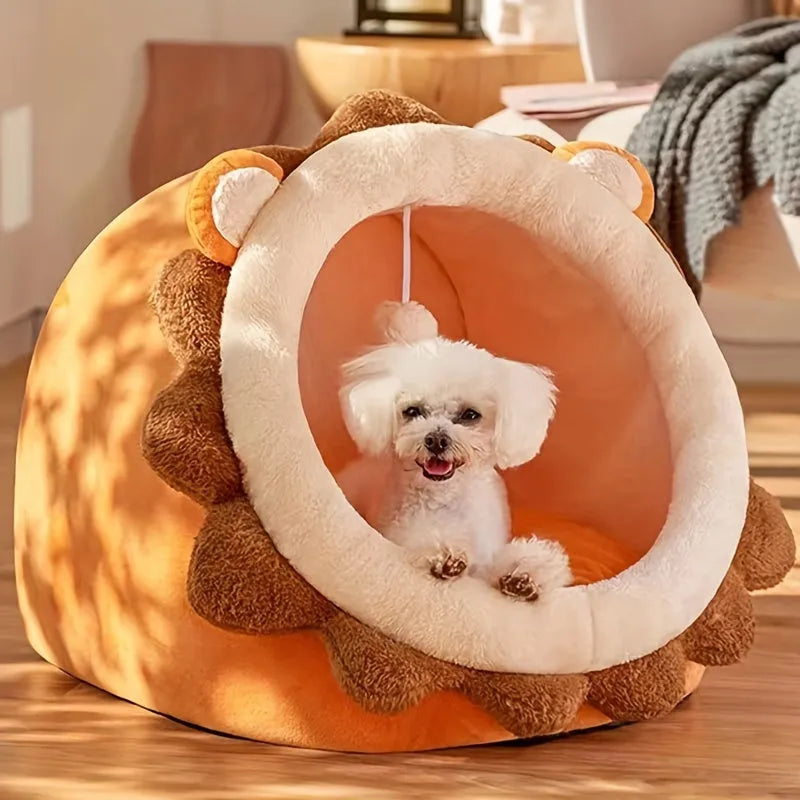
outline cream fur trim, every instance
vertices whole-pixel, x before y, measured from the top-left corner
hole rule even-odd
[[[212,216],[217,230],[232,246],[239,247],[257,214],[279,186],[279,180],[269,172],[257,167],[245,167],[235,169],[222,175],[219,179],[212,196]]]
[[[291,174],[249,231],[233,269],[223,315],[221,336],[223,401],[232,443],[243,464],[252,504],[279,550],[306,579],[334,603],[367,624],[430,655],[477,668],[528,673],[568,673],[602,669],[652,652],[684,631],[709,603],[730,565],[744,521],[748,490],[748,471],[742,414],[733,382],[706,323],[677,270],[647,228],[621,204],[609,204],[606,190],[582,173],[527,142],[457,127],[412,123],[350,134],[318,151]],[[673,498],[663,530],[651,550],[638,563],[609,581],[556,590],[535,604],[513,603],[479,580],[466,578],[445,586],[411,566],[408,553],[375,533],[350,506],[320,457],[303,412],[298,383],[298,347],[303,310],[318,271],[338,240],[362,219],[410,204],[469,205],[505,218],[571,254],[589,276],[616,298],[624,322],[645,348],[668,421],[674,467]],[[508,184],[519,184],[523,175],[526,192],[508,192]]]
[[[643,196],[643,190],[640,178],[632,164],[621,155],[613,151],[597,149],[586,149],[580,151],[569,160],[570,165],[579,169],[591,176],[615,195],[632,211],[638,208],[642,202]]]

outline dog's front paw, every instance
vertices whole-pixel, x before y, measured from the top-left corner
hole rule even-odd
[[[538,599],[539,595],[539,588],[528,573],[511,573],[500,576],[497,582],[497,588],[505,595],[526,601],[534,601]]]
[[[438,551],[428,558],[429,563],[430,573],[435,577],[442,580],[452,580],[459,577],[466,571],[468,564],[466,554],[443,549]]]
[[[565,586],[573,582],[567,554],[557,542],[530,537],[515,539],[505,545],[496,556],[490,570],[490,582],[505,595],[527,601],[535,601],[541,596],[557,588]]]

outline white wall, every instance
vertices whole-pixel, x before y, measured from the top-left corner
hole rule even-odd
[[[36,38],[40,23],[39,3],[35,0],[0,0],[0,112],[31,103],[36,91],[36,61],[31,48]],[[10,232],[4,232],[0,226],[0,324],[21,315],[30,305],[32,294],[32,268],[35,258],[33,252],[36,239],[31,224]]]
[[[297,35],[337,33],[351,21],[353,0],[0,0],[0,111],[27,102],[33,106],[35,138],[34,218],[30,226],[8,235],[0,234],[0,326],[35,306],[46,306],[72,262],[103,226],[129,204],[128,159],[132,134],[144,99],[145,77],[145,41],[154,39],[208,41],[282,43],[290,47]],[[310,140],[320,123],[298,75],[294,72],[289,114],[278,141],[299,144]]]

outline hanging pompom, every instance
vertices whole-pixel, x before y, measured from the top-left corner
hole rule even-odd
[[[413,301],[406,303],[393,302],[389,301],[382,304],[379,308],[376,315],[376,323],[380,334],[388,342],[398,342],[408,344],[438,337],[438,323],[430,311],[421,304]]]

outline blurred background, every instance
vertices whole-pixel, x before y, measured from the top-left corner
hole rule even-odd
[[[324,118],[350,93],[368,88],[392,88],[420,99],[452,121],[510,133],[538,132],[551,138],[600,138],[624,145],[634,125],[651,99],[646,84],[628,98],[608,96],[607,83],[656,82],[676,55],[689,46],[755,17],[794,10],[793,0],[672,0],[669,4],[652,0],[464,0],[292,0],[1,0],[0,15],[0,364],[29,352],[42,316],[73,260],[100,230],[132,201],[163,182],[193,169],[223,149],[270,142],[303,145],[311,140]],[[709,261],[704,306],[738,376],[750,381],[800,380],[800,280],[796,219],[773,213],[767,203],[757,201],[744,208],[756,226],[724,233]],[[562,99],[551,84],[599,81],[609,105],[548,112],[548,99]],[[749,263],[766,238],[773,242],[765,265],[754,271]],[[459,18],[455,23],[424,20],[432,15]],[[537,85],[541,88],[533,102],[525,89]],[[757,227],[764,229],[756,240],[747,234]]]
[[[72,262],[93,237],[134,199],[129,172],[134,135],[148,95],[148,43],[175,41],[204,43],[213,46],[240,43],[276,45],[289,58],[295,38],[308,32],[338,34],[354,19],[351,0],[136,0],[2,0],[0,7],[0,108],[2,132],[3,215],[0,233],[0,327],[36,309],[45,309]],[[283,88],[282,77],[277,81],[281,93],[278,125],[263,132],[282,142],[307,142],[321,123],[301,79],[294,71]],[[203,124],[197,112],[174,127],[174,135],[192,138]],[[187,86],[171,85],[174,93],[203,96],[205,75]],[[276,78],[264,74],[265,92]],[[214,97],[209,97],[208,112],[215,111]],[[230,78],[234,85],[240,77],[234,72]]]

